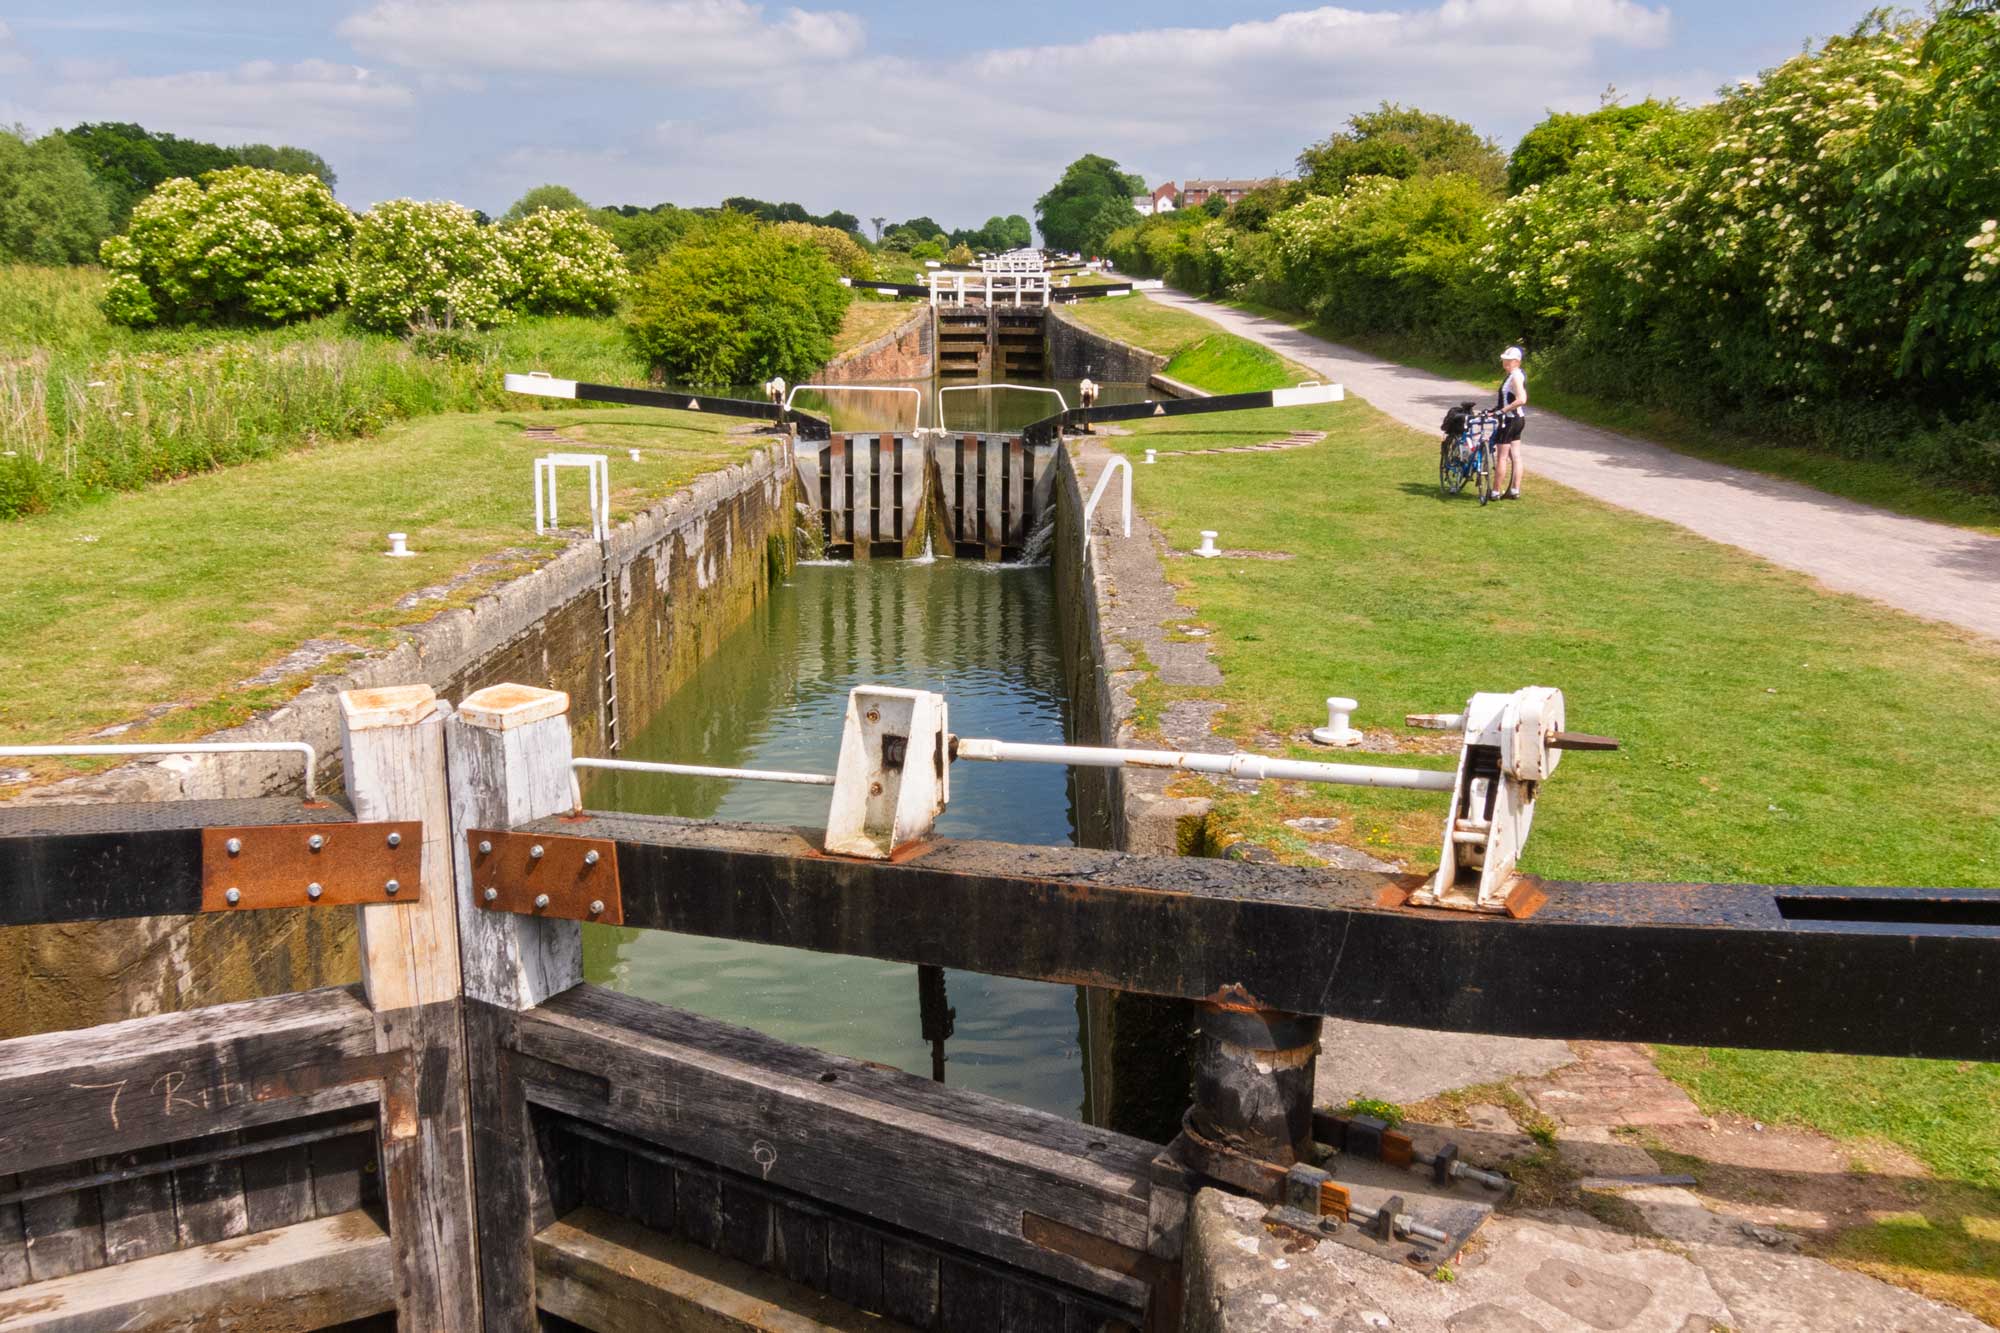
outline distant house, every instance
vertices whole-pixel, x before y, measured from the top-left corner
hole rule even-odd
[[[1247,194],[1259,188],[1280,183],[1277,178],[1258,179],[1213,179],[1205,180],[1191,179],[1182,187],[1182,208],[1194,208],[1202,206],[1212,197],[1220,197],[1225,204],[1234,205]]]
[[[1136,211],[1145,216],[1174,211],[1177,188],[1172,181],[1157,187],[1148,196],[1135,196],[1132,201]]]

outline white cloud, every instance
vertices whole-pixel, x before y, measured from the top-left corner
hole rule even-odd
[[[330,141],[383,138],[403,128],[416,101],[406,87],[378,79],[366,68],[311,59],[286,65],[260,59],[226,71],[192,71],[163,75],[113,74],[107,77],[56,82],[37,99],[52,121],[129,120],[180,135],[229,143],[256,141],[287,142],[312,147]]]
[[[5,20],[0,20],[0,75],[13,75],[24,74],[30,69],[30,62],[23,48]]]
[[[541,0],[382,0],[342,22],[339,33],[362,51],[415,68],[526,72],[545,77],[670,74],[688,83],[731,83],[790,67],[823,65],[855,57],[864,44],[861,21],[845,11],[789,8],[773,18],[748,0],[576,0],[555,6]]]

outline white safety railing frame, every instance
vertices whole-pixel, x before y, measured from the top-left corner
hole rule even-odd
[[[611,505],[609,479],[608,456],[600,454],[552,453],[535,459],[535,502],[537,535],[557,528],[556,479],[557,470],[562,467],[583,467],[587,472],[592,535],[596,541],[607,541]]]
[[[799,384],[791,387],[783,403],[783,410],[789,415],[794,400],[801,391],[815,391],[819,392],[838,391],[907,394],[916,399],[915,425],[911,428],[913,433],[923,432],[921,417],[924,400],[921,391],[913,387],[858,384]]]
[[[1132,514],[1132,474],[1130,461],[1122,456],[1114,456],[1100,475],[1084,507],[1083,516],[1083,550],[1088,553],[1091,539],[1091,517],[1113,474],[1122,469],[1124,480],[1123,488],[1122,523],[1123,536],[1129,538],[1131,534]]]
[[[1060,391],[1052,387],[1000,383],[986,384],[942,385],[936,392],[934,421],[939,432],[945,430],[944,394],[951,392],[962,392],[988,390],[1012,390],[1048,394],[1057,397],[1060,408],[1063,412],[1068,412],[1068,404]]]
[[[1055,764],[1078,767],[1158,769],[1207,773],[1250,780],[1276,779],[1398,789],[1451,792],[1457,779],[1453,771],[1281,759],[1249,753],[1217,754],[1013,742],[959,737],[955,739],[954,757],[967,761]]]
[[[591,769],[734,780],[759,781],[800,785],[833,786],[836,779],[831,775],[779,770],[743,769],[711,766],[585,757],[572,758],[570,778],[573,810],[581,811],[582,807],[578,769]]]
[[[17,758],[56,757],[135,757],[198,754],[295,753],[302,756],[304,767],[304,796],[307,801],[316,799],[317,752],[311,744],[303,741],[253,742],[122,743],[57,745],[0,745],[0,757]]]

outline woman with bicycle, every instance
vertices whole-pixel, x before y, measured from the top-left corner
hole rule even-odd
[[[1522,469],[1519,441],[1523,432],[1528,394],[1522,366],[1523,352],[1519,346],[1509,346],[1501,355],[1504,378],[1496,397],[1496,409],[1501,419],[1494,436],[1497,453],[1495,464],[1495,481],[1506,480],[1506,489],[1497,493],[1505,498],[1518,498]]]

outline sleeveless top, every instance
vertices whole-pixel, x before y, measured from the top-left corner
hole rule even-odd
[[[1523,371],[1517,368],[1504,379],[1496,395],[1496,409],[1506,412],[1511,411],[1511,415],[1520,418],[1525,418],[1525,407],[1512,409],[1512,404],[1519,398],[1525,395],[1525,376]],[[1517,380],[1519,384],[1518,391],[1514,388]]]

